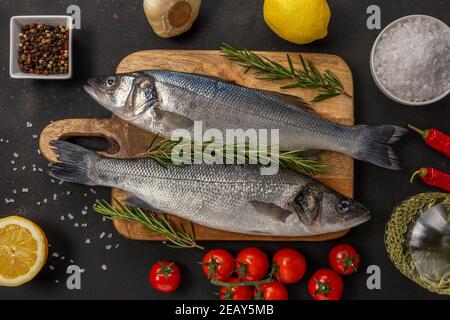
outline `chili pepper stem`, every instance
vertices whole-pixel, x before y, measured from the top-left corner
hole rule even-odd
[[[425,177],[427,174],[427,169],[425,168],[420,168],[419,170],[415,171],[411,177],[410,182],[410,183],[414,183],[413,182],[416,176],[423,177]]]
[[[421,135],[424,139],[428,136],[429,132],[429,130],[423,130],[416,127],[412,125],[408,124],[408,127],[412,130],[416,132]]]

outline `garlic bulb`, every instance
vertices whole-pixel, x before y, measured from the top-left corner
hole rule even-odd
[[[144,0],[144,10],[147,18],[155,33],[159,36],[164,38],[168,38],[176,36],[189,30],[196,19],[197,19],[201,3],[201,0]]]

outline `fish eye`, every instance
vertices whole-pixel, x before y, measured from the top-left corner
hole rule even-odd
[[[338,212],[346,214],[344,213],[346,213],[350,210],[351,206],[351,202],[347,199],[342,199],[339,203],[337,207]]]
[[[107,86],[110,87],[114,86],[116,84],[116,80],[115,77],[109,77],[106,81]]]

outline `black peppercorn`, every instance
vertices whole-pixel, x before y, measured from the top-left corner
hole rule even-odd
[[[69,55],[68,48],[68,31],[65,26],[50,26],[43,24],[34,24],[32,25],[26,25],[22,26],[19,36],[19,40],[18,49],[19,57],[18,61],[20,69],[24,72],[28,73],[49,75],[54,74],[61,74],[68,73],[69,67],[67,60]]]

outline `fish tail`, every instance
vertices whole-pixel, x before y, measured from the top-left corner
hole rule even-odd
[[[64,141],[53,140],[49,143],[53,148],[59,162],[50,167],[49,175],[54,178],[68,182],[89,185],[96,185],[89,175],[90,167],[101,158],[94,151],[88,150],[80,146]]]
[[[353,156],[356,159],[368,162],[381,167],[393,170],[402,170],[398,156],[391,145],[398,141],[402,136],[406,134],[408,130],[399,126],[387,125],[359,125],[354,128],[360,130],[361,134],[360,147]]]

